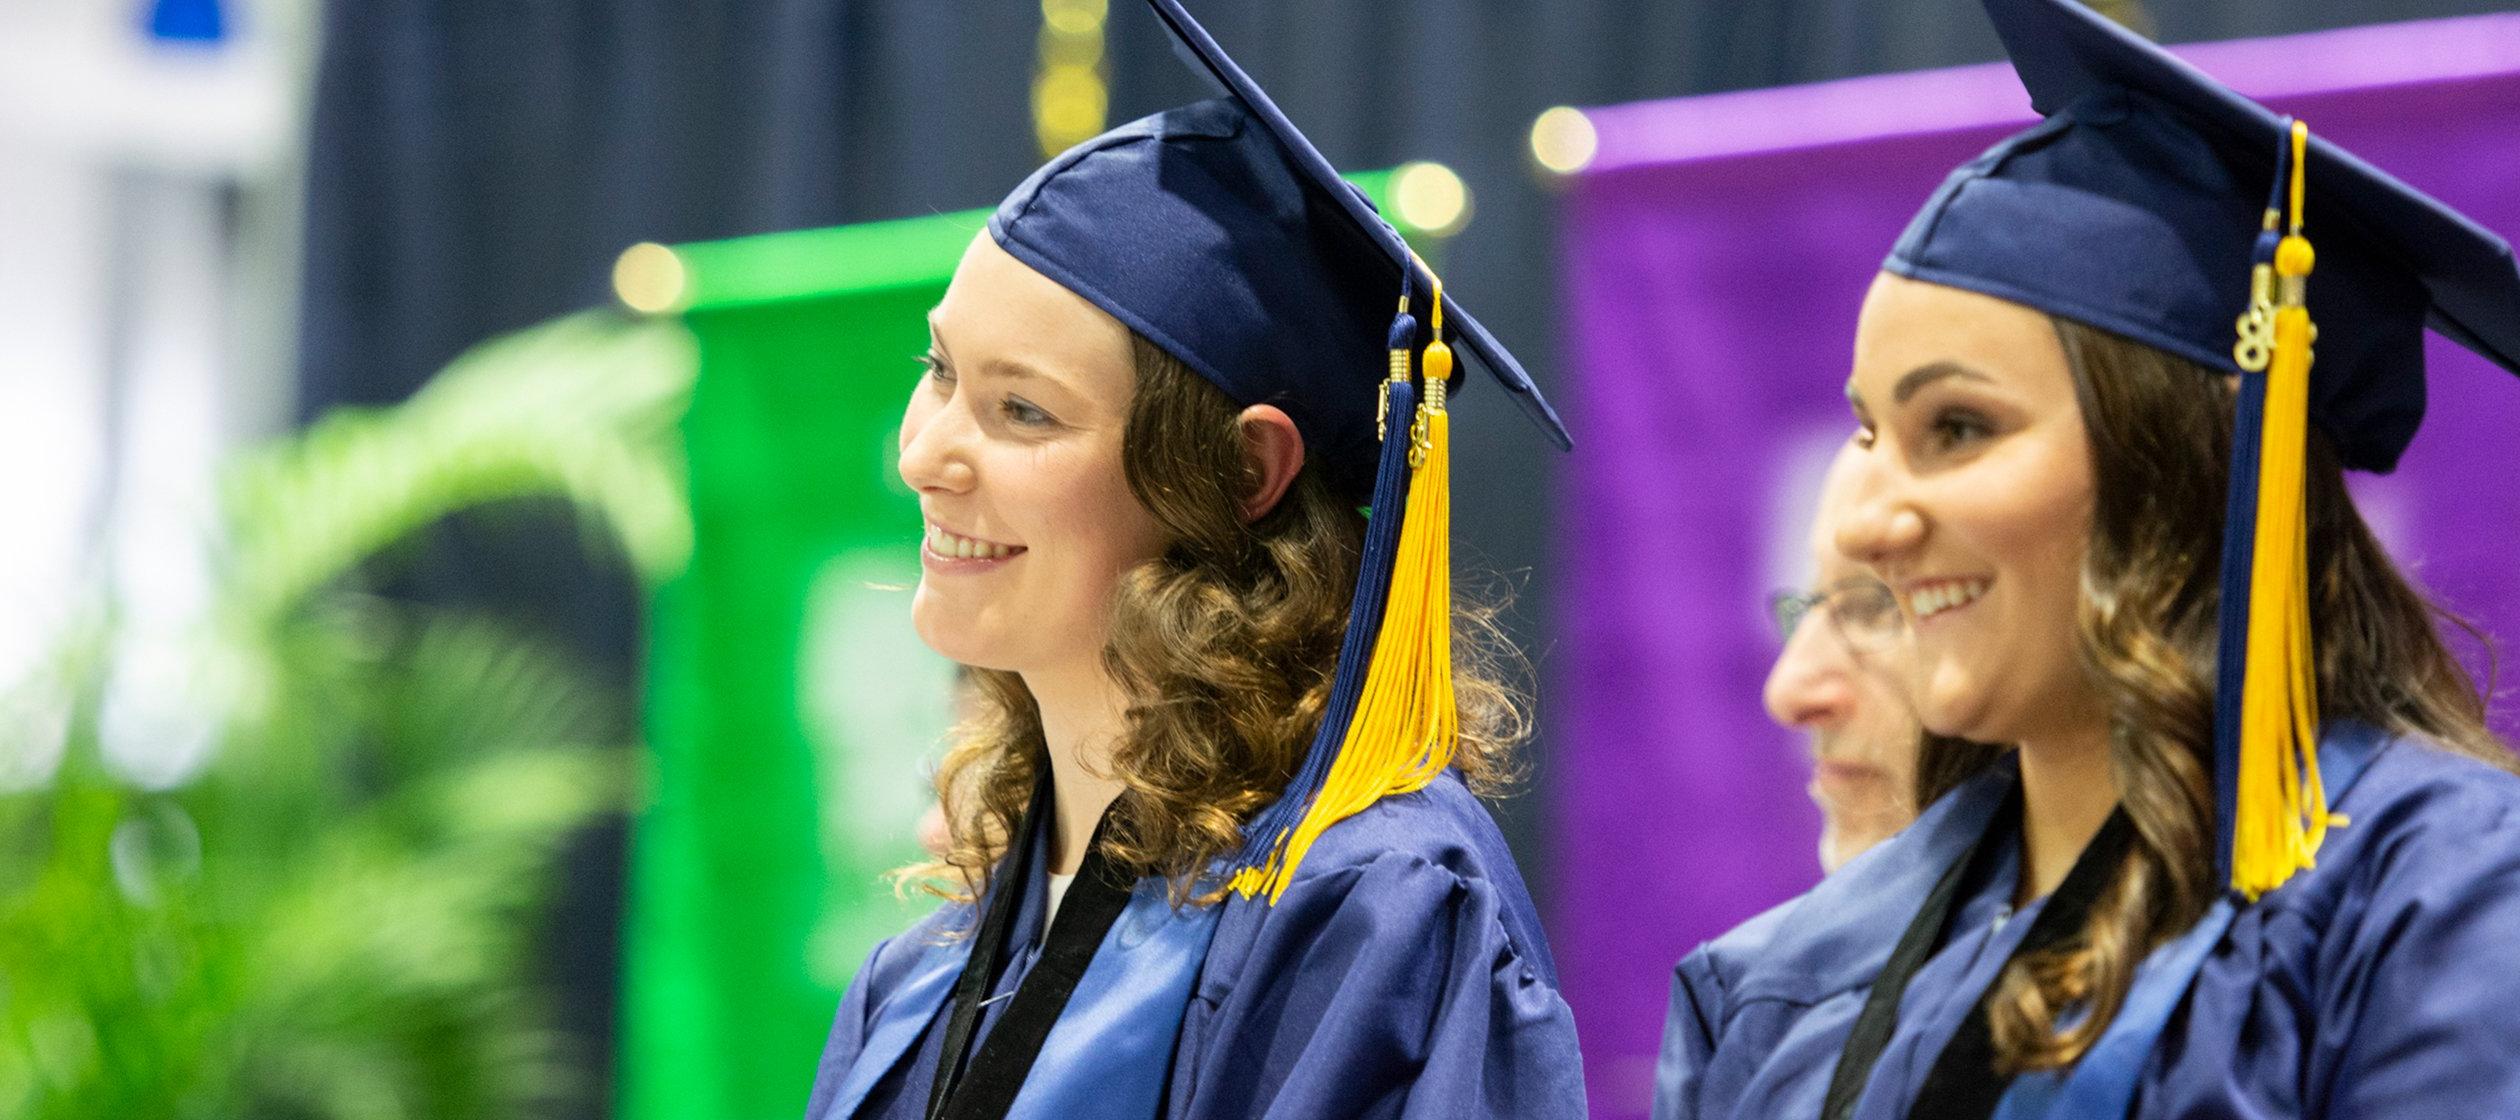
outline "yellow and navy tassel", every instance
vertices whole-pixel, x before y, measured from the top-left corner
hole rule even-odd
[[[1229,883],[1246,898],[1265,893],[1272,903],[1283,893],[1312,844],[1331,826],[1370,807],[1382,797],[1422,789],[1450,766],[1458,736],[1458,713],[1452,677],[1449,460],[1449,419],[1445,401],[1454,355],[1444,340],[1441,280],[1431,280],[1427,345],[1417,364],[1424,397],[1410,410],[1408,337],[1395,323],[1391,378],[1386,384],[1386,424],[1407,419],[1405,446],[1392,445],[1386,430],[1386,468],[1405,451],[1407,479],[1388,569],[1378,574],[1376,544],[1370,531],[1358,595],[1382,598],[1380,618],[1350,716],[1334,701],[1323,732],[1342,731],[1325,751],[1319,742],[1286,795],[1252,822],[1253,845]],[[1377,519],[1390,516],[1388,487],[1377,483]],[[1318,787],[1307,790],[1307,777],[1319,767]],[[1387,588],[1375,587],[1377,574],[1387,577]],[[1359,638],[1352,611],[1350,641]]]
[[[2317,673],[2309,610],[2305,472],[2311,344],[2315,333],[2304,300],[2315,253],[2301,231],[2308,131],[2296,120],[2289,134],[2289,227],[2272,254],[2271,340],[2266,327],[2244,332],[2238,353],[2247,380],[2261,375],[2248,368],[2263,354],[2262,422],[2256,433],[2254,495],[2233,514],[2251,513],[2242,645],[2223,654],[2243,658],[2229,794],[2230,885],[2252,901],[2284,883],[2298,870],[2310,868],[2332,820],[2318,769]],[[2225,571],[2226,595],[2241,573]]]
[[[1412,357],[1419,325],[1409,313],[1410,298],[1404,293],[1389,332],[1389,374],[1378,398],[1377,437],[1381,447],[1349,617],[1324,714],[1308,752],[1277,801],[1262,809],[1245,828],[1245,847],[1233,862],[1227,885],[1246,899],[1273,889],[1291,870],[1284,860],[1286,843],[1321,788],[1340,749],[1363,690],[1367,664],[1378,635],[1398,544],[1410,473],[1410,443],[1388,439],[1388,424],[1395,414],[1407,422],[1415,413]]]

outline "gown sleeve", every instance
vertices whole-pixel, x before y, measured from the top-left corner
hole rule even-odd
[[[2520,822],[2506,813],[2473,827],[2433,828],[2407,839],[2379,869],[2354,934],[2321,967],[2327,978],[2322,1021],[2349,1026],[2314,1044],[2332,1050],[2326,1116],[2334,1118],[2435,1115],[2520,1116],[2520,895]]]
[[[1713,1057],[1723,1003],[1721,983],[1709,951],[1703,947],[1682,960],[1673,975],[1669,1005],[1656,1067],[1653,1120],[1690,1120],[1695,1117],[1699,1083]]]
[[[1230,987],[1194,999],[1189,1028],[1200,1033],[1185,1094],[1177,1092],[1172,1113],[1178,1120],[1398,1118],[1579,1118],[1585,1110],[1572,1015],[1543,967],[1507,934],[1495,888],[1407,853],[1388,852],[1364,862],[1301,877],[1264,916]]]
[[[875,947],[856,973],[857,981],[850,984],[841,1002],[818,1063],[813,1086],[805,1114],[806,1120],[821,1120],[842,1078],[851,1067],[864,1046],[871,1002],[870,989],[876,986],[878,962],[890,940]]]

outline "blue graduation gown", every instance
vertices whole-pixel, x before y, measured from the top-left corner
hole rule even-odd
[[[1016,1114],[1192,1120],[1239,1118],[1583,1117],[1582,1079],[1573,1024],[1529,895],[1490,816],[1448,773],[1422,791],[1384,801],[1326,830],[1277,904],[1233,898],[1218,906],[1172,911],[1160,879],[1144,880],[1072,998],[1017,1099]],[[841,1005],[822,1059],[806,1120],[918,1117],[923,1110],[966,941],[938,937],[972,920],[969,906],[949,906],[875,949]],[[1043,885],[1037,875],[1017,920],[1016,944],[1038,944]],[[1086,1034],[1161,1042],[1157,1057],[1099,1041],[1061,1047],[1063,1036]],[[1198,959],[1186,970],[1175,968],[1180,951],[1139,960],[1167,935],[1179,950],[1195,943]],[[1017,955],[995,995],[1013,991],[1037,951]],[[1107,968],[1117,981],[1097,987],[1094,974]],[[1161,931],[1129,943],[1130,928]]]
[[[2322,751],[2347,750],[2365,765],[2334,807],[2353,822],[2329,833],[2315,867],[2236,914],[2212,944],[2134,1080],[2133,1117],[2520,1115],[2520,862],[2520,778],[2422,744],[2339,723]],[[1657,1077],[1656,1120],[1817,1117],[1845,1040],[1893,946],[1941,874],[1975,842],[2017,776],[2008,760],[1937,801],[1912,826],[1804,894],[1694,951],[1677,969]],[[2031,924],[2037,905],[2009,914],[2020,865],[2017,838],[1989,876],[1963,885],[1949,934],[1902,995],[1898,1025],[1853,1113],[1861,1120],[1904,1118],[1936,1058]],[[2025,1115],[2058,1075],[2028,1075],[1999,1116]],[[2164,966],[2168,946],[2142,965],[2137,983]]]

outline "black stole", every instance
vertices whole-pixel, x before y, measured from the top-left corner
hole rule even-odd
[[[1971,851],[1946,872],[1901,937],[1870,992],[1833,1075],[1822,1113],[1823,1120],[1849,1120],[1877,1061],[1896,1031],[1899,1003],[1910,982],[1946,937],[1962,882],[1988,877],[2004,843],[2018,833],[2022,816],[2022,794],[2017,782]],[[1988,1009],[1991,984],[1935,1061],[1908,1114],[1915,1120],[1988,1120],[2013,1080],[1996,1068]],[[2132,823],[2121,807],[2112,813],[2041,910],[2008,961],[2052,948],[2077,934],[2132,847]]]
[[[1003,1120],[1099,945],[1129,901],[1135,882],[1105,858],[1101,841],[1110,815],[1097,826],[1079,871],[1048,930],[1042,954],[1010,999],[1005,1010],[974,1054],[972,1043],[984,1004],[1007,964],[1013,927],[1032,873],[1033,829],[1049,827],[1051,783],[1046,774],[1038,781],[1029,807],[1010,835],[1015,838],[987,893],[971,953],[958,981],[926,1114],[927,1120]]]

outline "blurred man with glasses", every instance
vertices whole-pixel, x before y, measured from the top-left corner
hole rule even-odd
[[[1815,771],[1808,791],[1824,816],[1819,851],[1823,869],[1828,872],[1904,827],[1914,817],[1913,794],[1918,727],[1905,698],[1902,673],[1906,631],[1893,593],[1840,554],[1832,544],[1836,518],[1847,503],[1849,455],[1842,450],[1826,475],[1809,539],[1817,576],[1811,589],[1776,591],[1769,605],[1784,645],[1765,683],[1764,705],[1778,724],[1807,733]]]

